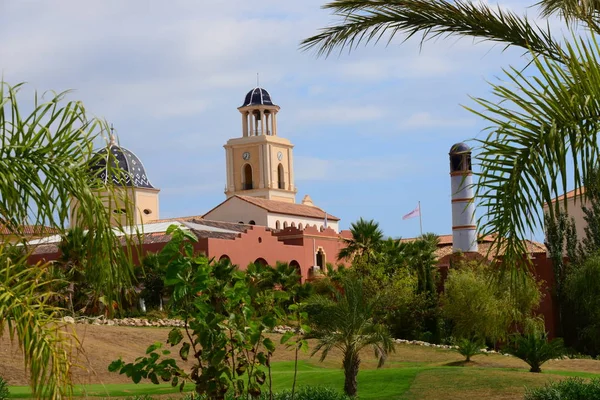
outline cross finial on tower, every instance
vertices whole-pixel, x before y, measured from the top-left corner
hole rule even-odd
[[[111,145],[115,145],[116,143],[116,139],[114,133],[114,127],[112,123],[111,122],[110,132],[111,130],[110,139],[110,143]]]
[[[257,87],[260,87],[259,80],[259,74],[257,71]]]

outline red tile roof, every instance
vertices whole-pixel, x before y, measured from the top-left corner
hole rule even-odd
[[[22,233],[22,234],[30,236],[45,235],[50,235],[59,233],[58,229],[52,227],[41,225],[24,225],[16,228],[16,232]],[[0,225],[0,235],[10,235],[15,233],[8,228],[4,225]]]
[[[584,195],[586,191],[584,186],[580,188],[577,188],[568,192],[564,195],[561,195],[551,201],[553,202],[560,201],[566,198],[569,199],[576,197],[574,196],[580,197]]]
[[[291,203],[248,196],[235,195],[229,199],[236,197],[242,200],[259,207],[267,211],[274,213],[321,219],[325,220],[325,211],[315,206],[310,206],[302,204]],[[327,219],[333,221],[339,221],[340,219],[327,213]]]

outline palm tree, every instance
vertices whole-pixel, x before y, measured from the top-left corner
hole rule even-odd
[[[378,360],[378,368],[383,366],[389,352],[395,351],[394,343],[387,328],[383,325],[374,322],[373,318],[379,301],[378,297],[369,297],[365,295],[362,281],[358,279],[345,278],[340,289],[334,293],[334,297],[316,296],[308,302],[309,308],[315,312],[316,318],[309,319],[314,326],[312,331],[318,342],[313,351],[313,355],[321,351],[320,360],[324,361],[331,350],[337,347],[342,353],[345,378],[344,391],[348,396],[355,396],[357,392],[357,379],[360,363],[360,351],[367,347],[372,347]]]
[[[379,224],[373,220],[366,221],[361,217],[358,221],[351,223],[350,230],[352,234],[352,239],[342,239],[346,245],[338,254],[338,260],[346,259],[351,260],[357,257],[366,257],[367,262],[374,259],[381,245],[383,238],[383,233],[379,227]]]
[[[391,41],[396,35],[405,38],[420,35],[423,43],[432,38],[449,37],[471,37],[523,48],[529,60],[527,75],[520,69],[510,67],[504,70],[506,83],[492,84],[492,99],[475,98],[479,110],[469,109],[490,124],[488,137],[477,140],[476,159],[479,165],[476,195],[480,205],[485,211],[478,221],[481,235],[496,233],[494,250],[498,251],[502,244],[504,265],[515,271],[524,265],[525,244],[521,239],[543,225],[542,205],[566,192],[568,182],[581,187],[599,160],[598,132],[600,128],[600,102],[597,94],[600,90],[600,46],[596,37],[600,32],[600,3],[580,0],[536,0],[541,19],[556,16],[567,22],[569,33],[563,38],[550,31],[550,25],[538,25],[529,18],[497,6],[462,0],[334,0],[322,6],[340,18],[339,22],[304,40],[300,46],[304,49],[316,49],[318,55],[328,55],[336,49],[353,49],[361,43],[376,43],[385,36]],[[551,218],[558,211],[560,204],[550,210]]]
[[[0,81],[0,200],[0,222],[25,244],[24,224],[49,225],[65,236],[68,226],[70,200],[75,198],[79,204],[76,218],[82,228],[87,229],[84,254],[88,257],[86,275],[109,301],[116,300],[116,295],[124,285],[128,285],[132,277],[131,259],[121,246],[116,234],[111,228],[111,219],[101,200],[93,191],[101,182],[90,176],[88,166],[93,154],[93,141],[104,132],[108,132],[106,123],[97,119],[89,119],[82,104],[75,101],[64,102],[66,93],[51,93],[47,99],[35,96],[32,113],[23,113],[18,104],[18,92],[22,85],[12,86]],[[61,327],[57,319],[62,311],[50,305],[47,300],[52,297],[51,284],[46,265],[29,266],[26,256],[18,259],[4,257],[0,266],[0,337],[4,332],[3,327],[8,327],[9,337],[17,340],[23,350],[25,364],[29,371],[33,393],[36,397],[56,399],[68,397],[72,393],[70,377],[71,360],[70,349],[71,338]],[[5,253],[0,243],[0,255]]]

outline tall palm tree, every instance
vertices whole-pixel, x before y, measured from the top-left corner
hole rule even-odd
[[[314,326],[312,333],[319,340],[312,354],[321,352],[320,360],[324,361],[331,350],[337,347],[342,353],[345,378],[344,391],[348,396],[355,396],[357,392],[357,377],[361,360],[360,351],[367,347],[372,347],[378,360],[378,368],[383,366],[388,354],[395,350],[393,340],[388,330],[384,325],[372,321],[380,299],[366,296],[361,279],[352,278],[345,278],[340,290],[335,292],[334,298],[322,296],[315,297],[308,302],[310,308],[316,311],[316,318],[310,318]]]
[[[132,270],[129,254],[122,247],[111,226],[111,217],[94,190],[101,182],[90,175],[88,166],[93,154],[93,142],[101,133],[108,132],[106,123],[97,119],[89,119],[82,104],[75,101],[65,101],[66,93],[51,93],[43,97],[35,96],[32,111],[26,113],[20,109],[18,92],[22,85],[11,86],[0,81],[0,223],[22,242],[26,243],[24,224],[49,225],[65,236],[68,228],[70,200],[76,198],[79,204],[76,221],[88,232],[85,243],[85,254],[88,258],[86,276],[109,300],[113,300],[122,287],[130,282]],[[27,257],[17,259],[4,259],[0,267],[0,337],[7,326],[10,337],[16,339],[23,349],[24,360],[31,377],[31,386],[36,397],[57,399],[69,396],[71,392],[70,369],[71,365],[70,348],[71,338],[62,330],[56,319],[61,311],[48,304],[51,294],[45,265],[28,266]],[[0,243],[0,255],[5,253]]]
[[[352,239],[342,239],[346,245],[338,254],[338,260],[347,259],[352,260],[356,257],[366,257],[367,261],[374,259],[381,245],[383,238],[383,233],[379,227],[379,224],[373,220],[367,221],[361,217],[358,221],[351,223],[350,230],[352,234]]]
[[[588,175],[598,163],[600,119],[600,46],[596,40],[600,30],[600,3],[596,1],[570,0],[536,0],[541,19],[556,16],[567,22],[569,32],[565,37],[550,31],[550,25],[538,25],[528,17],[497,6],[463,0],[333,0],[322,6],[340,18],[339,22],[304,40],[300,46],[305,49],[315,48],[319,55],[328,55],[335,50],[352,50],[361,43],[378,42],[383,38],[422,36],[422,43],[432,38],[449,37],[471,37],[525,49],[525,55],[530,61],[528,75],[523,70],[510,67],[504,70],[507,84],[492,84],[492,99],[475,98],[479,110],[469,109],[490,124],[488,137],[477,140],[476,159],[480,167],[477,173],[476,195],[480,205],[485,211],[478,221],[481,235],[496,233],[494,250],[499,250],[502,243],[504,264],[513,272],[523,266],[525,245],[521,239],[543,225],[542,205],[566,192],[567,181],[576,186],[583,185]],[[558,201],[550,211],[552,218],[559,208]]]

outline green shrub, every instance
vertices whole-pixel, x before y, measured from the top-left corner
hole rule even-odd
[[[328,387],[318,386],[302,386],[295,392],[294,400],[348,400],[352,398],[345,395],[338,391]],[[292,400],[291,391],[283,391],[285,392],[278,393],[274,395],[274,400]],[[263,399],[269,399],[268,394],[266,394]]]
[[[506,350],[511,354],[526,362],[531,367],[529,372],[541,372],[541,365],[552,359],[561,358],[565,354],[565,350],[562,339],[558,338],[548,342],[546,333],[533,332],[525,335],[519,335],[512,342]]]
[[[9,393],[8,386],[5,380],[1,377],[0,378],[0,400],[3,400],[8,399]]]
[[[481,350],[485,345],[480,341],[463,338],[458,341],[456,351],[465,357],[467,362],[471,361],[471,357],[481,354],[486,354]]]
[[[556,381],[539,388],[527,389],[524,399],[527,400],[577,400],[600,399],[600,379],[596,378],[589,381],[584,380],[580,378],[570,378],[562,381]]]

